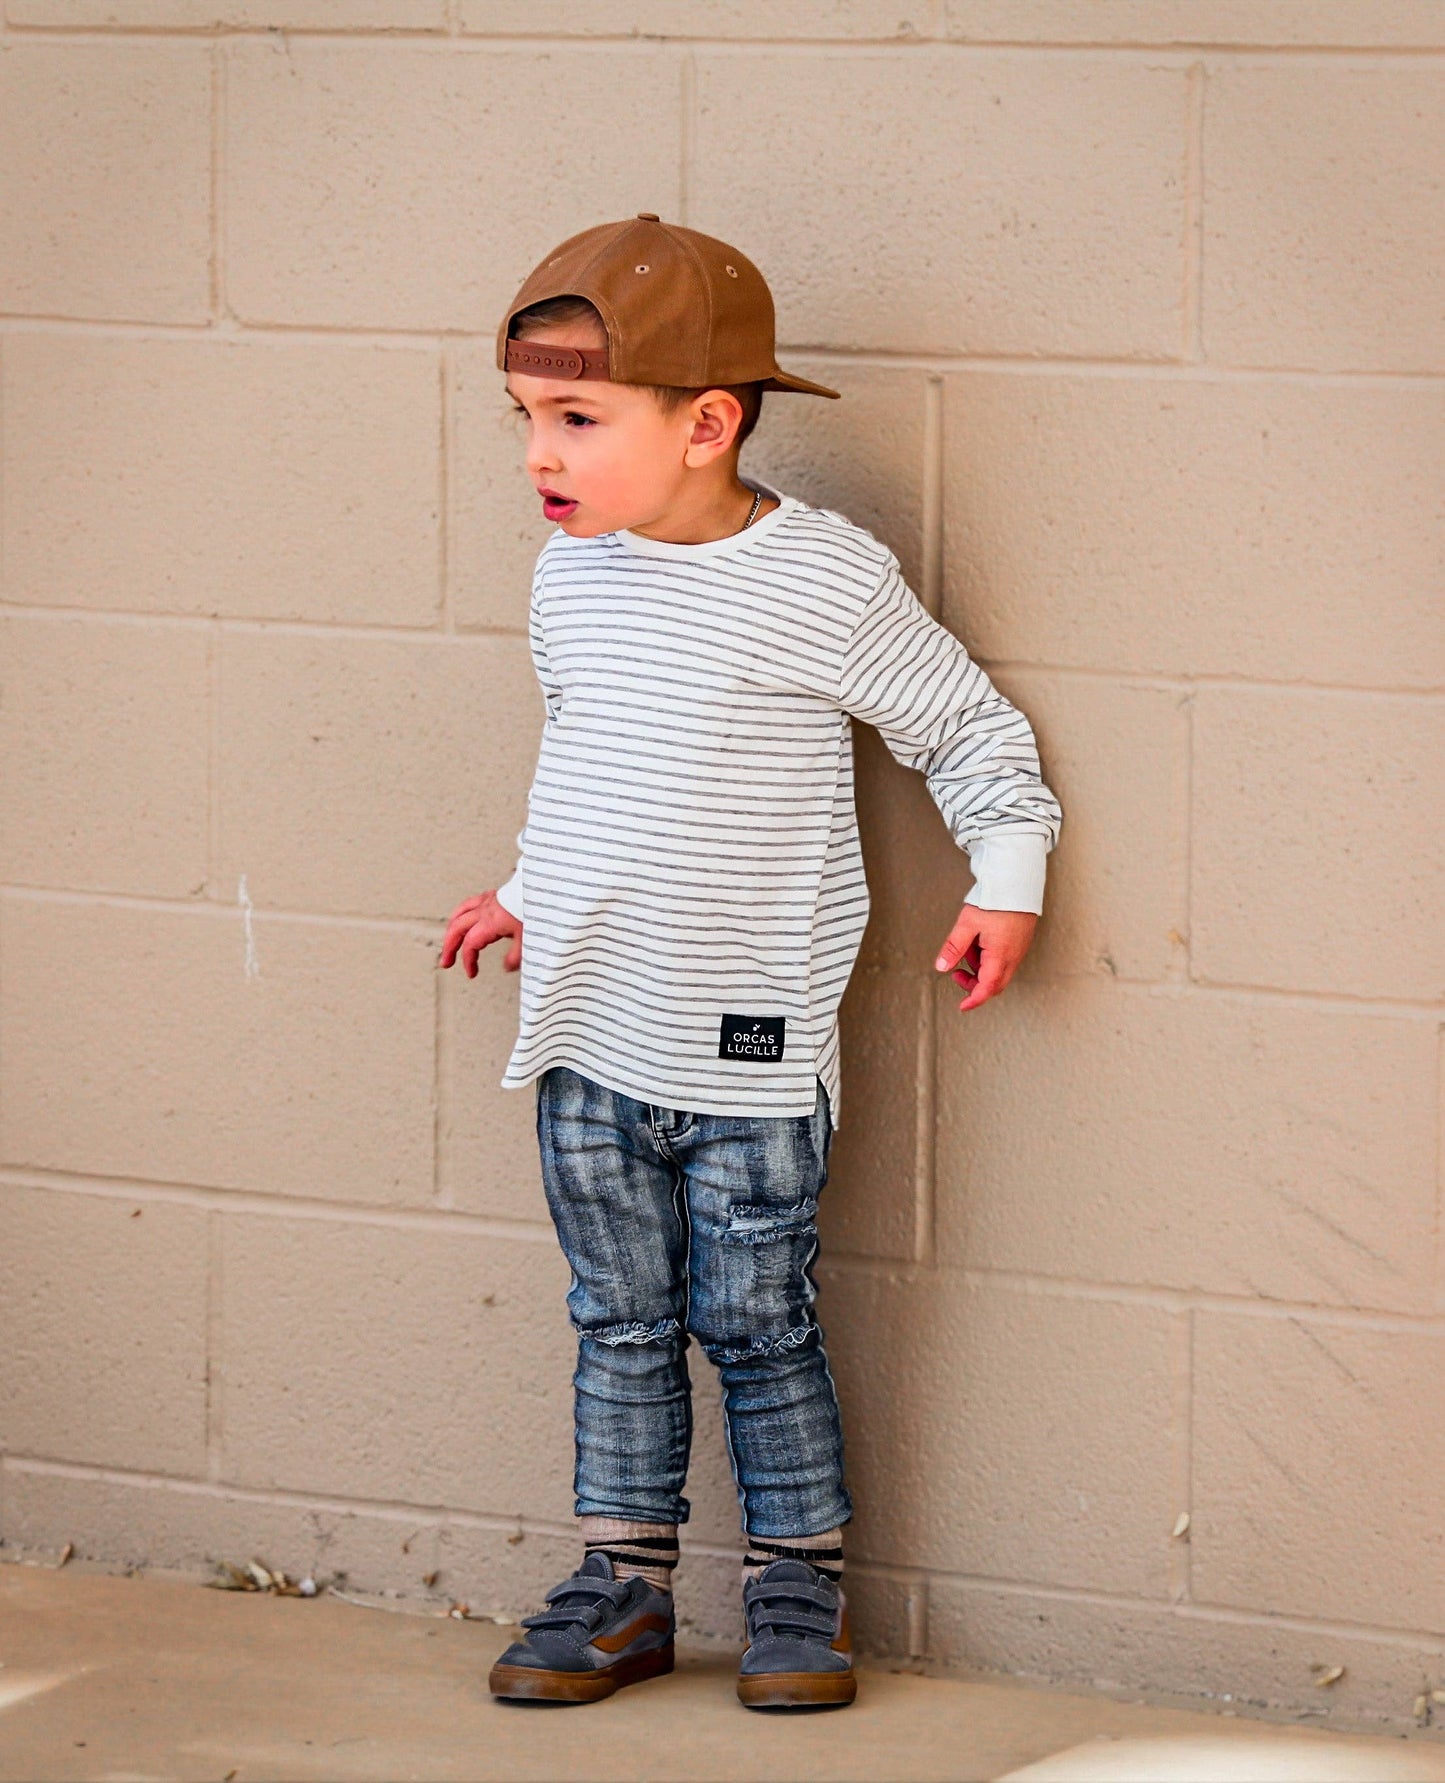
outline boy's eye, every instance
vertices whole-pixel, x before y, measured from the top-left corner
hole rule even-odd
[[[580,415],[572,407],[561,417],[566,421],[580,421],[585,427],[596,426],[591,415]],[[526,410],[521,403],[512,403],[512,415],[526,415]]]

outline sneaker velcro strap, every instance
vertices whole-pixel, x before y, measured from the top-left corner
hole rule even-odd
[[[785,1632],[833,1637],[836,1630],[835,1616],[810,1611],[805,1608],[769,1607],[755,1609],[751,1620],[758,1633],[769,1632],[776,1633]]]
[[[596,1602],[606,1601],[619,1608],[630,1594],[629,1581],[578,1576],[574,1576],[548,1592],[544,1601],[551,1605],[570,1597]]]
[[[528,1630],[548,1630],[577,1629],[589,1636],[603,1620],[600,1606],[593,1605],[571,1609],[557,1609],[541,1612],[523,1619],[520,1625]]]
[[[531,1629],[546,1630],[575,1629],[590,1637],[607,1619],[604,1606],[600,1604],[559,1606],[523,1619],[521,1626]]]
[[[586,1577],[573,1577],[547,1593],[545,1600],[549,1607],[522,1620],[520,1626],[530,1629],[558,1629],[578,1627],[590,1634],[604,1621],[607,1605],[619,1609],[631,1594],[628,1582]]]
[[[836,1589],[800,1581],[769,1580],[765,1583],[755,1580],[749,1582],[746,1593],[747,1602],[769,1604],[789,1600],[812,1604],[822,1609],[832,1611],[836,1609],[838,1599]]]
[[[522,1618],[519,1626],[526,1630],[551,1629],[580,1625],[585,1621],[581,1615],[575,1616],[554,1611],[543,1611]]]

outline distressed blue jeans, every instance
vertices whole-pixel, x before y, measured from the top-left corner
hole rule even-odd
[[[691,1443],[692,1415],[686,1352],[691,1334],[720,1373],[728,1445],[747,1535],[778,1539],[821,1533],[849,1520],[852,1505],[843,1482],[841,1427],[837,1399],[814,1309],[817,1205],[833,1136],[826,1090],[819,1079],[814,1113],[796,1117],[728,1116],[684,1111],[633,1099],[559,1065],[538,1078],[537,1124],[545,1193],[573,1281],[566,1300],[579,1339],[575,1388],[576,1512],[666,1523],[687,1521],[689,1507],[683,1493]]]

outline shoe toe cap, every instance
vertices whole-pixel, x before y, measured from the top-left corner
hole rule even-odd
[[[746,1650],[740,1664],[740,1672],[746,1676],[757,1676],[772,1673],[843,1673],[851,1670],[851,1655],[811,1642],[773,1640],[755,1643]]]
[[[583,1672],[590,1669],[584,1653],[572,1643],[558,1637],[544,1634],[532,1634],[529,1638],[515,1642],[504,1651],[496,1663],[501,1666],[553,1671],[568,1671]]]

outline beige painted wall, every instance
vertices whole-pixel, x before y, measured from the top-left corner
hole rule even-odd
[[[497,310],[545,246],[586,223],[651,207],[737,241],[774,279],[788,361],[843,388],[841,405],[771,398],[752,465],[878,530],[937,610],[1031,714],[1068,817],[1038,952],[1005,1002],[963,1019],[929,965],[969,879],[919,781],[860,738],[874,917],[846,1007],[848,1106],[827,1201],[823,1311],[846,1403],[853,1485],[852,1590],[874,1650],[1408,1722],[1421,1687],[1445,1684],[1445,1273],[1435,1172],[1441,958],[1431,899],[1439,808],[1445,7],[1432,0],[578,0],[546,40],[527,0],[8,0],[0,43],[0,371],[3,375],[3,896],[0,900],[0,1533],[6,1545],[173,1566],[254,1553],[377,1588],[517,1611],[570,1560],[570,1334],[536,1170],[530,1095],[499,1091],[517,988],[492,957],[476,982],[432,970],[446,914],[509,870],[541,717],[522,630],[536,524],[490,356]],[[708,1382],[681,1599],[693,1630],[735,1635],[736,1513]]]

